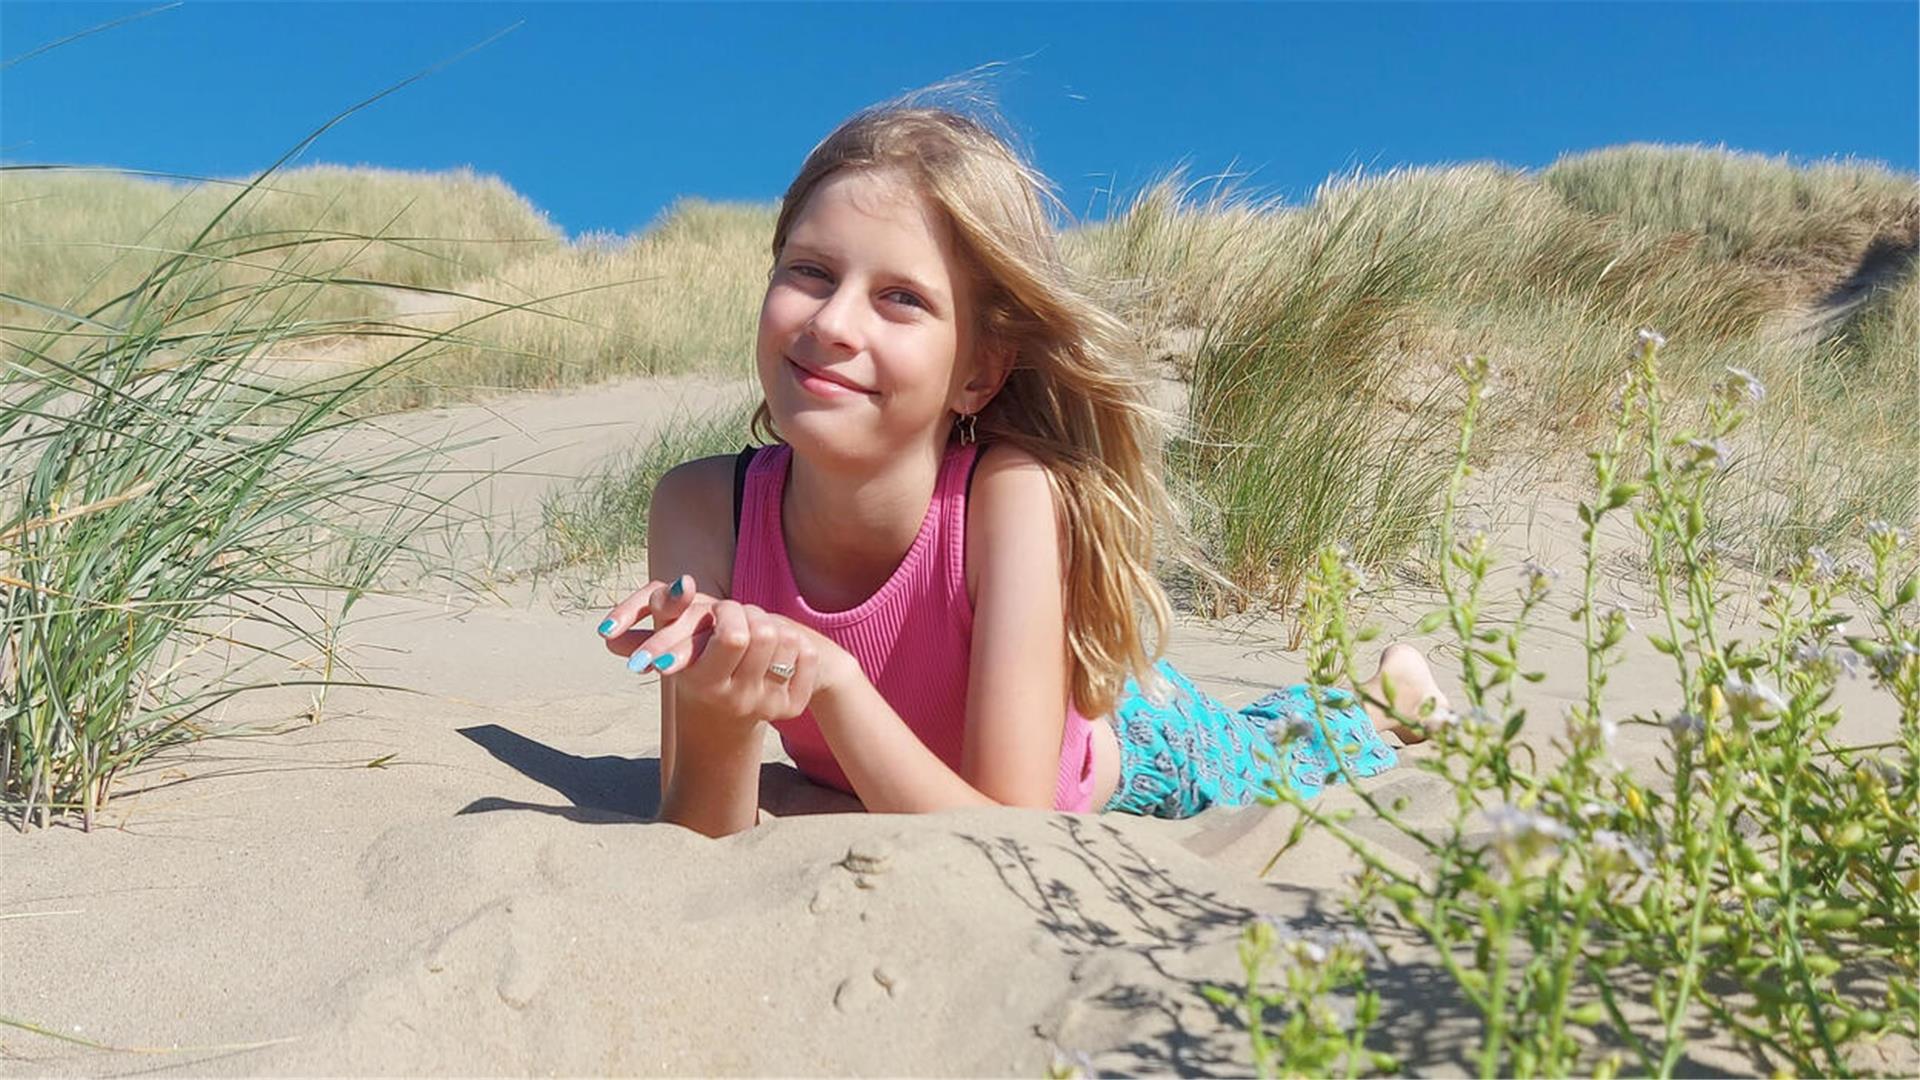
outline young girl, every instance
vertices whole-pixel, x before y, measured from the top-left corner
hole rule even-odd
[[[756,343],[757,372],[765,397],[755,424],[773,445],[679,465],[657,484],[649,518],[650,583],[613,609],[599,632],[635,672],[661,674],[661,817],[715,837],[750,828],[758,818],[762,723],[771,722],[802,774],[876,812],[919,812],[982,804],[1187,817],[1215,803],[1250,803],[1273,775],[1309,793],[1337,771],[1336,746],[1358,776],[1395,763],[1374,725],[1439,695],[1423,659],[1404,645],[1389,650],[1360,707],[1340,695],[1317,731],[1308,687],[1289,687],[1235,713],[1208,698],[1157,656],[1171,610],[1150,568],[1154,531],[1171,519],[1158,469],[1160,433],[1132,333],[1075,285],[1041,201],[1047,183],[984,125],[952,111],[894,103],[858,113],[813,150],[782,201]],[[1151,648],[1137,617],[1144,610],[1155,624]]]

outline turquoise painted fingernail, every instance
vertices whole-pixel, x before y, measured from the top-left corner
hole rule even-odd
[[[684,593],[684,589],[685,575],[676,578],[670,588],[669,592],[670,596],[677,598]]]
[[[652,662],[655,669],[663,672],[674,664],[675,658],[673,654],[669,653],[661,656]]]
[[[616,624],[612,618],[608,618],[598,627],[598,633],[604,637],[609,635]]]
[[[644,649],[638,649],[630,657],[627,664],[629,671],[635,673],[643,673],[651,665],[653,658],[651,653]]]

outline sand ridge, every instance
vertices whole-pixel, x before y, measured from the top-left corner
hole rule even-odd
[[[1244,1032],[1199,993],[1202,984],[1237,982],[1240,928],[1261,915],[1320,925],[1345,920],[1337,899],[1355,863],[1335,841],[1317,835],[1258,877],[1293,823],[1292,811],[1248,806],[1180,822],[993,809],[918,816],[790,815],[718,842],[647,819],[658,806],[657,682],[629,675],[592,633],[604,609],[569,603],[525,580],[479,595],[421,591],[367,597],[348,654],[365,678],[416,692],[335,689],[319,724],[289,723],[309,703],[305,687],[237,699],[225,722],[288,727],[276,736],[212,740],[159,755],[127,779],[97,830],[0,831],[0,1013],[111,1047],[190,1047],[162,1054],[103,1052],[4,1028],[0,1071],[10,1074],[518,1073],[1041,1075],[1058,1049],[1088,1052],[1103,1073],[1247,1074],[1253,1067]],[[561,462],[541,477],[506,477],[462,495],[477,509],[521,509],[599,460],[627,417],[630,438],[715,392],[692,385],[677,395],[640,381],[397,418],[416,435],[443,423],[497,436],[476,468],[530,451]],[[1476,1026],[1435,963],[1410,942],[1389,942],[1380,1037],[1421,1073],[1465,1073]],[[1234,706],[1304,673],[1282,621],[1183,622],[1170,655],[1202,687]],[[1526,737],[1546,748],[1581,689],[1578,642],[1562,628],[1540,639],[1536,664],[1548,671]],[[1616,674],[1609,699],[1620,712],[1661,709],[1671,662],[1641,645]],[[1413,818],[1438,823],[1452,799],[1413,747],[1373,790],[1407,798]],[[1571,552],[1566,505],[1498,522],[1522,554]],[[1854,683],[1841,688],[1850,723],[1868,731],[1891,722],[1891,706]],[[1625,767],[1653,769],[1665,749],[1658,729],[1627,727],[1619,751]],[[1704,1038],[1683,1073],[1752,1068]],[[1414,622],[1427,601],[1408,594],[1371,608],[1389,630]],[[796,781],[770,738],[763,783],[776,794]],[[1392,859],[1417,858],[1410,841],[1361,822]],[[1354,805],[1350,791],[1329,790],[1328,806]]]

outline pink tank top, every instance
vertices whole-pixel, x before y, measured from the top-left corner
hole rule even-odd
[[[966,590],[964,568],[967,487],[978,446],[950,447],[940,467],[933,498],[912,545],[888,581],[863,602],[845,611],[817,612],[800,596],[791,570],[782,527],[782,500],[791,454],[789,446],[775,445],[755,453],[744,479],[730,596],[806,624],[849,651],[879,692],[927,747],[958,774],[961,764],[973,612]],[[1058,811],[1089,812],[1094,781],[1090,722],[1068,705],[1053,804]],[[815,782],[855,794],[809,711],[773,724],[799,771]]]

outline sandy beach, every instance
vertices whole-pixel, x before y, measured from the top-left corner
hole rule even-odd
[[[788,814],[718,842],[648,819],[658,805],[657,681],[630,676],[593,634],[604,611],[515,580],[483,593],[424,577],[415,587],[361,601],[345,654],[365,679],[412,692],[334,689],[317,724],[304,721],[308,687],[236,698],[219,722],[279,732],[207,741],[162,753],[128,777],[90,835],[71,824],[0,833],[0,1014],[114,1051],[0,1028],[0,1071],[10,1075],[242,1074],[1043,1075],[1058,1051],[1087,1053],[1102,1074],[1245,1074],[1253,1068],[1245,1032],[1198,991],[1240,981],[1237,942],[1247,920],[1268,915],[1302,925],[1344,924],[1337,900],[1355,864],[1335,841],[1314,835],[1260,876],[1296,818],[1287,808],[1219,809],[1187,822],[992,809],[912,817],[800,814],[796,775],[769,736],[762,788]],[[532,394],[394,418],[392,429],[417,438],[455,429],[489,440],[456,453],[465,467],[521,469],[460,497],[514,529],[537,528],[539,494],[579,476],[677,411],[728,404],[747,389],[709,381],[634,380],[572,393]],[[1468,1073],[1478,1020],[1414,943],[1386,940],[1379,1039],[1418,1074]],[[1204,689],[1234,706],[1304,674],[1284,620],[1183,621],[1169,655]],[[1570,500],[1490,487],[1481,513],[1514,563],[1529,554],[1573,572],[1579,539]],[[1549,619],[1534,644],[1543,670],[1526,739],[1545,752],[1584,683],[1581,647],[1565,619]],[[1613,677],[1609,697],[1620,714],[1669,708],[1671,662],[1640,643]],[[1453,799],[1414,747],[1371,788],[1438,826]],[[1860,681],[1840,686],[1850,735],[1891,730],[1893,706]],[[1620,766],[1652,772],[1666,751],[1664,729],[1628,725],[1619,736]],[[1681,1073],[1752,1072],[1725,1040],[1699,1031]],[[1432,604],[1405,585],[1368,611],[1392,640]],[[1405,839],[1360,823],[1393,858],[1416,859]],[[1450,691],[1458,676],[1444,650],[1435,660]],[[1326,806],[1354,806],[1350,791],[1329,790]]]

